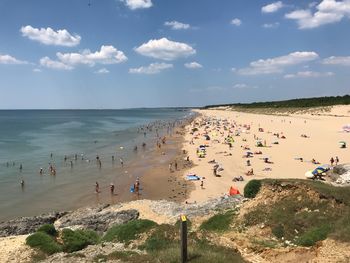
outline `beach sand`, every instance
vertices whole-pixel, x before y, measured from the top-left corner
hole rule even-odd
[[[195,189],[191,192],[187,202],[202,202],[228,193],[231,185],[238,189],[242,193],[248,181],[252,179],[275,178],[296,178],[305,179],[305,172],[314,169],[318,166],[310,162],[313,158],[321,164],[330,164],[330,158],[338,156],[341,163],[350,163],[350,133],[341,132],[343,126],[350,123],[350,106],[334,106],[330,112],[316,111],[300,114],[294,113],[287,116],[269,115],[245,113],[222,109],[218,110],[197,110],[201,115],[196,121],[207,118],[226,119],[231,123],[235,122],[244,131],[243,125],[250,125],[250,130],[233,137],[235,141],[232,148],[222,142],[229,132],[224,130],[222,125],[217,132],[209,131],[210,140],[206,141],[203,135],[205,126],[200,127],[198,133],[190,134],[192,126],[188,126],[184,146],[195,166],[185,172],[184,177],[190,173],[194,173],[198,176],[205,177],[203,190],[200,181],[194,181]],[[262,155],[254,155],[249,159],[252,164],[249,168],[246,163],[247,158],[241,158],[247,151],[242,148],[247,145],[251,152],[262,151]],[[213,176],[213,165],[207,162],[214,159],[225,169],[219,173],[220,177]],[[209,143],[206,149],[206,158],[198,158],[196,152],[199,145]],[[254,135],[261,139],[262,143],[266,142],[266,147],[256,147]],[[232,182],[233,177],[244,176],[244,182]],[[346,149],[341,149],[338,141],[346,141],[348,146]],[[245,174],[252,167],[254,171],[254,176],[246,176]],[[268,157],[272,164],[263,163],[262,157]],[[279,133],[280,137],[284,135],[286,139],[277,138],[273,133]],[[265,132],[258,132],[259,127],[263,128]],[[271,168],[271,171],[263,171],[264,168]],[[210,126],[209,130],[216,128],[215,126]],[[300,137],[304,133],[308,138]],[[295,158],[304,158],[302,162]],[[197,135],[199,139],[193,139]],[[280,144],[272,144],[276,141]],[[192,138],[194,143],[190,144]]]

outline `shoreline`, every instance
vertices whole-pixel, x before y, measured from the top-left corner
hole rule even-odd
[[[143,198],[155,200],[160,199],[169,199],[167,193],[163,192],[159,193],[157,187],[153,187],[153,182],[156,182],[163,178],[163,173],[167,170],[168,164],[168,160],[172,159],[181,154],[182,148],[182,137],[175,133],[179,128],[177,124],[173,129],[173,136],[169,138],[166,144],[161,147],[166,155],[161,155],[156,146],[157,141],[155,128],[147,133],[147,138],[141,136],[133,141],[130,141],[124,150],[120,150],[118,144],[114,144],[108,147],[107,152],[97,152],[102,161],[102,169],[99,169],[93,154],[86,157],[92,160],[88,163],[79,159],[74,164],[74,169],[70,169],[63,161],[58,160],[61,166],[60,169],[68,170],[69,174],[61,174],[59,169],[57,177],[48,175],[37,176],[35,180],[50,182],[55,186],[54,191],[51,191],[47,199],[43,200],[41,195],[35,193],[31,200],[31,205],[26,209],[14,210],[5,203],[3,205],[4,209],[10,208],[10,210],[2,215],[0,221],[4,221],[13,219],[24,216],[34,216],[38,214],[47,213],[54,211],[67,211],[77,209],[83,207],[104,204],[117,204],[121,202],[131,201]],[[130,192],[130,187],[135,181],[137,177],[140,177],[142,186],[144,186],[144,190],[139,197]],[[19,193],[18,198],[15,202],[19,204],[22,203],[27,193],[32,193],[33,187],[29,181],[25,181],[29,183],[25,186],[24,191]],[[168,192],[172,192],[175,187],[165,180],[161,180],[162,189],[168,189]],[[162,125],[159,130],[159,136],[166,135],[168,138],[166,124]],[[98,194],[94,194],[94,184],[95,180],[99,183],[101,192]],[[109,186],[112,181],[115,186],[115,193],[113,196],[110,192]],[[113,154],[110,150],[118,145],[117,155]],[[124,158],[124,167],[120,166],[119,157]],[[133,145],[138,145],[138,152],[132,151]],[[145,150],[141,146],[142,140],[147,143]],[[182,183],[177,172],[171,175],[176,175],[176,179]],[[111,160],[111,155],[115,155],[115,161]],[[173,125],[176,122],[173,120],[169,125]],[[182,122],[187,121],[188,117],[186,117]],[[88,171],[88,174],[81,174]],[[23,171],[27,174],[27,170]],[[68,190],[65,194],[65,189]]]

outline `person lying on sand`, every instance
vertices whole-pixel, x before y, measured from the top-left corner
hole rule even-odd
[[[253,167],[252,169],[247,171],[246,174],[248,176],[254,175]]]
[[[319,164],[321,163],[317,161],[313,158],[311,161],[311,163],[315,164]]]
[[[244,181],[244,180],[243,176],[238,176],[240,177],[235,177],[231,180],[235,182],[240,181]]]

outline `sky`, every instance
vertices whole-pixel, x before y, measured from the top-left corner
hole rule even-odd
[[[0,109],[109,109],[147,107],[201,106],[211,104],[278,100],[307,97],[350,94],[350,0],[337,1],[333,0],[308,1],[302,0],[279,1],[215,0],[19,0],[0,0]]]

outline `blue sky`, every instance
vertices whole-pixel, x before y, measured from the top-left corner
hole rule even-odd
[[[199,106],[209,104],[274,100],[302,97],[334,95],[342,95],[350,92],[350,0],[337,1],[333,0],[305,1],[187,0],[59,0],[54,1],[36,0],[0,0],[0,109],[38,108],[114,108],[180,106]]]

